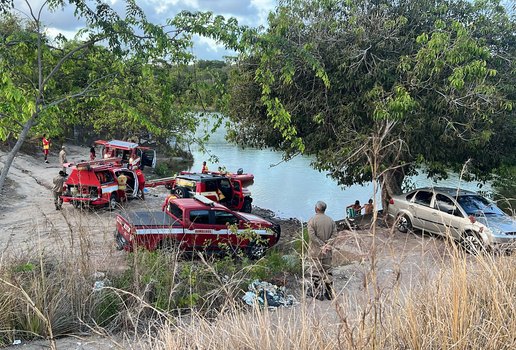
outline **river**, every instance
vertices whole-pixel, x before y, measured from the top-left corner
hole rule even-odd
[[[218,164],[207,162],[209,170],[216,171],[219,166],[225,166],[228,171],[235,172],[241,167],[245,173],[254,173],[254,183],[247,187],[251,190],[254,205],[272,210],[278,216],[284,218],[297,218],[304,221],[308,220],[314,213],[314,204],[319,200],[326,202],[328,206],[326,213],[336,220],[345,217],[345,207],[358,199],[363,206],[373,195],[373,185],[369,184],[364,186],[356,185],[343,188],[325,174],[310,167],[311,157],[299,156],[287,162],[282,162],[282,157],[280,152],[250,148],[243,149],[224,140],[225,129],[219,128],[210,138],[206,146],[209,154],[217,156],[219,160]],[[478,191],[476,183],[461,182],[457,175],[452,175],[446,180],[434,182],[422,175],[411,177],[410,181],[417,187],[436,185],[458,187]],[[209,156],[195,147],[191,147],[195,162],[189,170],[200,172],[203,160],[208,160]],[[482,191],[491,191],[490,185],[483,185]]]

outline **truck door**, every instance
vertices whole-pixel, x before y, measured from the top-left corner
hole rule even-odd
[[[235,252],[239,245],[238,227],[239,219],[236,215],[228,211],[218,209],[210,211],[212,212],[214,221],[213,225],[214,233],[217,235],[216,240],[218,248],[223,249],[228,249],[228,253],[232,253]]]
[[[234,204],[235,205],[231,205],[238,210],[239,210],[244,207],[243,206],[244,198],[242,187],[243,189],[242,182],[239,180],[231,180],[231,185],[233,194],[232,196],[232,200]]]
[[[200,209],[198,210],[192,210],[187,214],[189,217],[189,224],[186,237],[188,244],[191,248],[202,250],[216,247],[218,244],[218,235],[227,235],[227,232],[223,230],[219,231],[213,229],[213,223],[214,219],[209,210],[205,209]]]
[[[147,149],[143,150],[144,149],[138,149],[138,153],[140,153],[142,168],[146,166],[150,167],[155,168],[156,164],[156,151],[151,149]]]

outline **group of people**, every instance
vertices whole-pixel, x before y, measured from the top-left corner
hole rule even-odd
[[[374,208],[372,199],[369,199],[368,203],[364,204],[364,206],[361,206],[360,201],[356,199],[355,203],[350,205],[346,207],[346,216],[351,218],[362,215],[362,208],[364,211],[364,215],[371,214],[373,213],[373,208]]]
[[[42,141],[42,146],[44,157],[44,162],[48,164],[49,163],[48,158],[51,142],[50,138],[47,138],[47,134],[43,134]],[[58,156],[60,164],[64,173],[66,173],[66,169],[65,165],[68,161],[67,160],[67,153],[66,146],[62,145]]]
[[[68,175],[66,169],[66,163],[68,163],[66,146],[63,145],[58,156],[61,168],[57,176],[54,177],[52,181],[53,185],[52,190],[56,210],[61,210],[63,201],[61,197],[63,193],[64,184]],[[127,201],[126,193],[127,185],[127,176],[122,173],[117,178],[118,188],[117,192],[121,202]],[[143,171],[136,166],[133,169],[138,179],[139,188],[138,190],[140,198],[144,201],[144,189],[145,177]],[[42,141],[42,146],[44,157],[44,162],[48,164],[49,163],[48,158],[51,142],[50,138],[48,138],[46,134],[43,134]],[[95,160],[96,154],[95,145],[92,145],[89,150],[90,156],[90,161]],[[101,179],[98,180],[102,182]]]

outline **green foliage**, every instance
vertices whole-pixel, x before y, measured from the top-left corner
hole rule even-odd
[[[119,294],[115,291],[111,289],[102,289],[94,293],[91,298],[92,302],[92,317],[95,323],[101,327],[105,327],[111,325],[116,319],[119,315],[123,308],[123,303],[121,298]]]
[[[103,137],[126,138],[130,136],[156,141],[167,146],[172,136],[178,145],[200,141],[192,138],[199,120],[193,109],[204,105],[204,97],[212,107],[224,91],[220,83],[214,87],[205,80],[197,83],[195,73],[189,66],[193,59],[190,50],[193,31],[227,42],[228,47],[237,47],[240,29],[235,19],[227,19],[207,13],[183,13],[168,21],[166,26],[150,23],[135,0],[125,0],[124,12],[120,12],[107,4],[99,2],[93,8],[86,0],[50,0],[40,4],[25,3],[30,9],[24,18],[15,17],[13,7],[7,2],[0,2],[0,127],[0,140],[13,139],[17,140],[0,177],[0,189],[15,155],[27,137],[45,133],[49,136],[73,136],[77,130],[85,130],[90,139],[101,133]],[[67,41],[61,34],[54,39],[47,37],[42,18],[32,15],[46,9],[57,11],[67,6],[73,7],[75,16],[82,18],[88,25],[80,31],[78,40]],[[222,74],[216,76],[211,80],[225,79]]]
[[[329,1],[284,0],[269,17],[269,27],[263,32],[249,32],[244,50],[229,79],[229,96],[226,111],[233,123],[229,135],[231,140],[247,146],[270,147],[283,151],[286,159],[298,153],[315,155],[314,167],[327,171],[343,185],[370,182],[374,172],[369,162],[375,160],[376,175],[393,185],[384,186],[388,192],[399,192],[404,177],[423,164],[429,175],[445,176],[448,170],[457,168],[469,160],[471,179],[486,179],[500,164],[514,164],[514,114],[511,110],[516,97],[514,85],[514,60],[507,59],[515,54],[515,24],[496,0],[471,3],[463,0],[429,1]]]

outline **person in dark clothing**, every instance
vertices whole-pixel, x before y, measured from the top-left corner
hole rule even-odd
[[[93,144],[90,149],[90,161],[91,161],[95,160],[96,154],[95,147]]]
[[[53,178],[53,185],[52,189],[54,200],[54,202],[56,210],[60,210],[62,206],[63,201],[61,197],[66,179],[67,174],[62,170],[61,170],[57,176]]]

